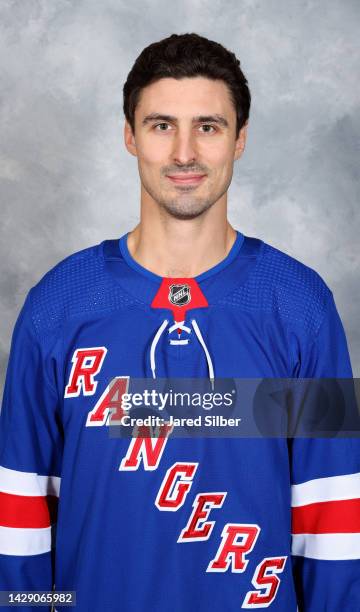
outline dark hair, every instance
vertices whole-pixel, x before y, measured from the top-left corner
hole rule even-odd
[[[240,62],[235,55],[220,44],[194,33],[180,34],[174,34],[162,40],[151,44],[143,50],[136,60],[128,76],[123,89],[123,108],[125,116],[131,127],[135,133],[135,110],[139,100],[141,90],[152,83],[167,77],[178,79],[189,77],[203,76],[212,79],[219,79],[224,81],[228,86],[236,112],[236,138],[249,116],[251,97],[246,78],[240,67]]]

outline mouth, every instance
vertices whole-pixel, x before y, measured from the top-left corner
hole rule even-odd
[[[206,174],[184,174],[180,175],[167,175],[167,178],[173,182],[174,184],[183,185],[196,185],[200,183],[206,176]]]

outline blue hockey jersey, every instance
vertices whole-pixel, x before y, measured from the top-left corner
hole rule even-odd
[[[360,456],[358,439],[214,438],[173,438],[169,428],[157,439],[139,431],[137,437],[110,437],[108,429],[122,418],[121,398],[136,378],[271,378],[352,377],[346,339],[331,291],[316,272],[259,239],[247,237],[238,231],[235,243],[225,260],[193,279],[164,279],[140,266],[127,251],[127,234],[75,253],[56,265],[29,292],[14,328],[0,420],[0,590],[41,590],[76,591],[76,609],[80,612],[234,612],[238,610],[268,608],[273,611],[340,612],[360,610]]]

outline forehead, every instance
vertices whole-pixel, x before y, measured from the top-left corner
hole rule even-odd
[[[189,117],[198,115],[223,114],[231,121],[232,117],[236,115],[228,87],[223,80],[212,80],[205,77],[181,78],[180,79],[168,78],[163,78],[142,89],[135,113],[139,118],[149,113],[164,113],[178,117]]]

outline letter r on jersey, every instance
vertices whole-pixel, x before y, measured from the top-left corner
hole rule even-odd
[[[260,532],[260,527],[255,524],[231,524],[229,523],[224,526],[222,533],[222,539],[215,558],[208,564],[207,572],[226,572],[231,565],[231,571],[240,573],[245,571],[248,561],[245,557],[246,554],[250,553],[253,549]]]
[[[68,385],[66,386],[64,396],[66,398],[79,396],[82,390],[84,396],[89,396],[94,394],[98,383],[94,380],[94,376],[100,371],[107,352],[107,348],[103,346],[101,347],[95,347],[79,349],[76,349],[71,360],[73,365],[70,373]]]

